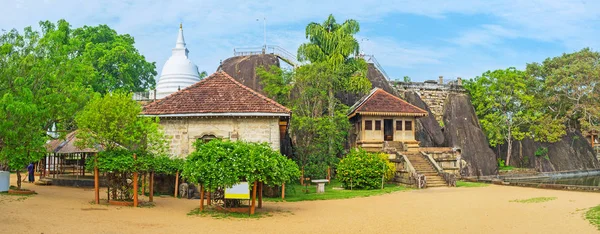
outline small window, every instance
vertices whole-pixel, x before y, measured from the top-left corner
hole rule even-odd
[[[396,121],[396,130],[398,131],[402,131],[403,129],[402,125],[402,121],[400,120],[398,121]]]
[[[380,120],[376,120],[375,123],[375,130],[381,130],[381,121]]]
[[[412,129],[412,121],[405,121],[405,130],[407,131],[411,131]]]
[[[365,123],[365,130],[372,130],[372,121],[370,120],[366,120]]]

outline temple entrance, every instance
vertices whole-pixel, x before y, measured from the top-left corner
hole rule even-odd
[[[394,132],[393,119],[384,119],[384,140],[387,141],[391,141],[395,140],[393,138]]]

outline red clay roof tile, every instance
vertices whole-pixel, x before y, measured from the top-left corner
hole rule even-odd
[[[426,116],[428,112],[409,103],[402,99],[383,90],[384,89],[374,88],[369,94],[364,97],[351,107],[350,116],[356,113],[367,112],[399,113],[400,113],[412,116]]]
[[[144,107],[142,114],[147,115],[182,114],[194,114],[213,113],[217,114],[228,113],[262,113],[285,114],[290,114],[291,112],[288,108],[260,94],[238,82],[227,74],[225,72],[219,71],[188,87],[164,98],[151,103]]]

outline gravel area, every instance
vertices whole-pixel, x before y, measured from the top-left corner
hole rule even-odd
[[[151,208],[116,207],[90,204],[94,197],[92,189],[88,189],[24,184],[24,188],[33,189],[39,194],[25,199],[17,196],[0,195],[0,233],[210,233],[414,233],[595,233],[599,231],[582,217],[587,209],[600,204],[600,194],[491,185],[486,187],[468,188],[437,188],[399,192],[378,196],[341,200],[265,203],[262,212],[269,212],[268,216],[258,219],[241,219],[237,218],[217,219],[212,217],[188,216],[188,212],[198,207],[198,200],[177,199],[169,197],[155,197],[156,206]],[[517,203],[508,201],[519,199],[526,199],[534,197],[556,197],[557,199],[539,203]],[[105,199],[106,193],[101,193],[101,197]]]

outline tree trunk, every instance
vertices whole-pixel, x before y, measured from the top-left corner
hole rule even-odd
[[[331,87],[329,90],[328,110],[329,114],[329,120],[331,125],[333,126],[334,124],[334,113],[335,115],[334,107],[335,96]],[[330,132],[331,135],[329,136],[328,153],[331,156],[333,156],[333,148],[334,140],[332,136],[334,133]]]
[[[17,178],[17,187],[20,191],[22,183],[21,178],[20,170],[18,169],[16,170]]]
[[[507,139],[507,145],[508,143],[507,151],[507,155],[505,165],[508,166],[509,166],[512,150],[512,138],[510,137],[508,138]]]

